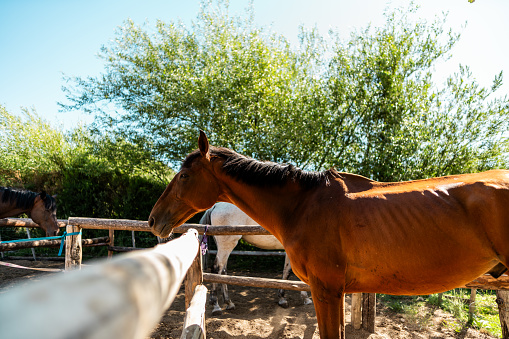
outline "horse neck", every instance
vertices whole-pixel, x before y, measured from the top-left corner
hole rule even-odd
[[[274,235],[281,241],[280,235],[284,233],[284,229],[288,219],[294,212],[298,205],[302,203],[302,191],[297,184],[288,184],[282,187],[264,187],[252,186],[233,179],[225,175],[221,176],[223,194],[220,195],[220,200],[234,204],[255,221]]]
[[[23,209],[18,207],[16,207],[16,203],[4,203],[0,202],[0,218],[14,217],[19,215],[23,213],[27,213],[29,214],[31,210],[31,208],[27,209]]]
[[[13,217],[17,216],[23,213],[31,214],[30,213],[31,209],[32,211],[33,204],[28,208],[23,208],[16,205],[18,205],[16,200],[3,202],[2,195],[0,195],[0,218]]]

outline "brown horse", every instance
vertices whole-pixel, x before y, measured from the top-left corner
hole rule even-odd
[[[296,275],[311,286],[321,338],[345,338],[344,315],[344,294],[360,292],[408,295],[430,294],[449,290],[469,282],[494,268],[505,270],[509,263],[509,171],[502,170],[397,183],[385,183],[373,181],[361,176],[328,170],[324,172],[305,172],[293,166],[262,162],[239,155],[230,149],[210,147],[206,136],[201,130],[199,140],[199,149],[189,154],[177,173],[153,208],[149,220],[153,233],[165,237],[194,214],[209,208],[218,200],[235,204],[253,219],[273,234],[284,246]]]
[[[54,197],[47,195],[44,191],[38,194],[34,192],[23,190],[19,190],[10,188],[0,187],[0,218],[12,217],[17,216],[23,213],[27,213],[35,223],[36,223],[46,232],[46,236],[54,236],[58,234],[59,230],[56,215],[56,201]]]

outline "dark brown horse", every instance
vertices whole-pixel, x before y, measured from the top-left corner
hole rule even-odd
[[[206,135],[201,131],[198,149],[187,156],[180,170],[170,183],[153,208],[149,220],[153,233],[164,237],[196,213],[208,209],[218,200],[235,204],[253,219],[273,234],[284,246],[296,275],[311,286],[321,338],[344,338],[344,294],[360,292],[408,295],[430,294],[449,290],[462,285],[495,268],[500,271],[509,265],[509,171],[500,170],[476,174],[459,175],[407,182],[391,183],[376,182],[361,176],[331,170],[319,173],[302,171],[293,166],[262,162],[240,155],[231,150],[209,146]]]
[[[38,194],[34,192],[23,190],[19,190],[10,188],[0,187],[0,218],[13,217],[25,213],[46,232],[46,236],[54,236],[58,234],[59,230],[56,215],[56,201],[54,197],[47,195],[44,191]]]

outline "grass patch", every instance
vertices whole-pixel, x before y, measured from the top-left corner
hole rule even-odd
[[[426,327],[432,319],[434,310],[439,307],[445,311],[453,315],[457,322],[445,321],[442,325],[450,328],[459,333],[467,327],[471,327],[493,336],[502,337],[497,305],[495,301],[496,297],[495,291],[477,290],[476,301],[476,310],[473,317],[469,320],[469,309],[470,289],[457,289],[444,293],[440,304],[438,294],[426,296],[400,296],[378,295],[379,301],[383,303],[385,307],[396,313],[402,314],[405,318],[407,322],[415,325],[419,328]]]

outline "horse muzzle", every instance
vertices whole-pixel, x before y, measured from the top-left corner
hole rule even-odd
[[[172,232],[173,226],[172,228],[171,223],[165,222],[158,222],[154,217],[150,216],[148,222],[148,224],[151,229],[151,232],[155,235],[164,238],[168,237]]]
[[[156,221],[154,217],[150,216],[148,220],[148,224],[151,229],[151,231],[154,235],[159,236],[161,236],[163,229],[164,231],[165,225],[161,223],[156,223]]]
[[[52,231],[46,231],[46,237],[48,237],[57,236],[59,232],[59,229]]]

